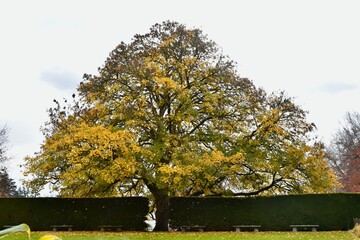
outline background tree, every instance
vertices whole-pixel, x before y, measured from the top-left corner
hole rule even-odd
[[[345,116],[345,123],[339,131],[334,136],[328,149],[330,162],[332,166],[339,178],[343,186],[342,190],[350,192],[360,192],[360,114],[356,112],[348,112]]]
[[[15,182],[9,175],[7,171],[7,168],[3,166],[1,167],[0,165],[0,197],[15,197],[17,194],[17,188]],[[0,129],[0,164],[4,163],[5,161],[9,160],[9,158],[7,154],[8,131],[9,131],[6,125]]]
[[[3,168],[0,168],[0,197],[14,197],[18,196],[17,187],[15,182],[9,175],[6,168],[5,167],[1,167]]]
[[[9,159],[7,155],[7,145],[6,145],[8,141],[8,130],[7,126],[2,126],[4,127],[0,128],[0,163],[4,162]]]
[[[188,29],[177,22],[165,22],[153,26],[147,34],[135,36],[130,44],[121,43],[111,53],[97,76],[84,74],[84,80],[78,88],[80,98],[63,106],[55,100],[56,106],[49,110],[50,120],[43,129],[46,139],[40,150],[35,156],[26,158],[27,173],[34,177],[28,184],[37,192],[46,183],[52,183],[62,196],[116,196],[136,194],[150,195],[154,199],[156,222],[155,230],[168,230],[169,196],[247,196],[259,194],[322,192],[331,191],[336,181],[325,160],[322,144],[310,144],[309,133],[314,130],[314,125],[306,121],[306,112],[297,106],[282,92],[268,95],[264,90],[255,87],[251,81],[238,75],[235,69],[235,64],[220,52],[216,44],[208,39],[199,29]]]

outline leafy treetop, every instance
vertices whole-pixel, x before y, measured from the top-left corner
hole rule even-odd
[[[187,29],[184,25],[174,22],[165,22],[153,26],[147,34],[135,36],[130,44],[120,43],[111,53],[97,75],[84,74],[84,80],[78,88],[79,100],[74,95],[74,102],[63,107],[56,101],[56,107],[49,110],[50,120],[43,129],[46,139],[40,150],[35,156],[26,158],[27,173],[34,176],[28,183],[36,191],[49,182],[65,196],[113,196],[135,194],[152,194],[158,211],[157,221],[163,221],[161,229],[166,229],[169,196],[247,195],[316,192],[332,191],[336,181],[325,160],[321,144],[311,144],[309,136],[316,126],[306,121],[306,113],[283,92],[268,94],[262,89],[257,87],[248,79],[238,76],[235,63],[221,53],[218,46],[198,29]]]

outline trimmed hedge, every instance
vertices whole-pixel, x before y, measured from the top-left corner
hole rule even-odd
[[[319,230],[348,230],[354,227],[353,218],[360,218],[360,194],[346,194],[339,194],[290,195],[286,196],[239,198],[171,198],[170,203],[171,210],[170,215],[170,224],[172,228],[183,225],[205,225],[207,231],[232,231],[234,225],[261,225],[261,231],[290,231],[290,224],[320,224]],[[147,227],[145,222],[149,209],[149,199],[141,197],[133,197],[129,198],[0,198],[0,227],[4,225],[15,225],[23,222],[29,224],[32,230],[38,231],[45,230],[50,230],[50,225],[60,225],[65,224],[74,226],[74,230],[99,230],[98,225],[122,225],[124,230],[144,231]]]
[[[147,198],[139,197],[130,197],[126,198],[0,198],[0,226],[7,225],[14,225],[22,223],[27,223],[32,229],[37,231],[44,230],[50,230],[50,225],[61,225],[65,224],[74,226],[74,230],[99,230],[98,225],[122,225],[124,230],[132,230],[143,231],[147,227],[145,222],[149,209],[149,202]]]
[[[291,230],[289,225],[294,224],[316,224],[320,225],[319,230],[347,230],[354,227],[353,218],[360,217],[360,194],[316,194],[312,195],[295,195],[268,197],[234,198],[171,198],[171,211],[170,216],[172,229],[182,225],[205,225],[207,231],[229,231],[233,230],[232,226],[237,225],[261,225],[261,231],[287,231]]]

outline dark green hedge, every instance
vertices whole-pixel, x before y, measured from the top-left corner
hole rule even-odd
[[[360,217],[360,194],[315,194],[313,195],[297,195],[266,197],[236,198],[171,198],[171,209],[170,218],[172,228],[183,225],[205,225],[207,230],[212,230],[216,231],[225,230],[233,230],[232,225],[239,225],[258,224],[262,226],[260,230],[267,231],[286,231],[290,230],[289,224],[320,224],[319,230],[347,230],[354,227],[353,218]]]
[[[206,225],[206,230],[221,231],[231,231],[233,225],[250,224],[261,224],[261,231],[288,231],[291,224],[320,224],[319,230],[347,230],[354,227],[353,218],[360,218],[360,194],[318,194],[316,195],[296,195],[269,197],[235,198],[171,198],[170,224],[173,228],[183,225]],[[33,230],[50,230],[50,225],[70,224],[74,226],[74,230],[99,230],[98,225],[122,225],[124,230],[143,231],[146,227],[145,221],[149,208],[148,198],[134,197],[132,198],[0,198],[0,227],[4,225],[13,225],[21,223],[28,223]]]
[[[127,198],[0,198],[0,226],[7,225],[15,225],[21,223],[26,223],[30,226],[32,230],[49,230],[51,225],[60,225],[64,224],[73,225],[75,230],[99,230],[98,225],[122,225],[124,230],[145,230],[146,226],[145,222],[149,209],[149,202],[147,198],[137,197],[131,197]]]

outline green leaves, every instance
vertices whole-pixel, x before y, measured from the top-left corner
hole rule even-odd
[[[311,144],[309,136],[315,126],[307,122],[306,113],[282,92],[268,95],[265,91],[254,86],[250,80],[238,76],[234,62],[220,52],[218,47],[197,29],[188,29],[177,22],[165,22],[153,26],[148,34],[136,35],[130,44],[121,43],[111,53],[97,76],[85,75],[83,83],[78,88],[80,100],[62,110],[59,105],[51,111],[51,120],[45,132],[47,137],[40,152],[33,157],[27,157],[27,172],[36,178],[28,183],[35,187],[54,181],[64,195],[94,195],[99,196],[141,193],[146,194],[160,191],[175,196],[204,195],[220,195],[231,192],[235,195],[272,194],[299,192],[318,192],[331,191],[336,184],[336,180],[324,160],[323,151],[318,145]]]

